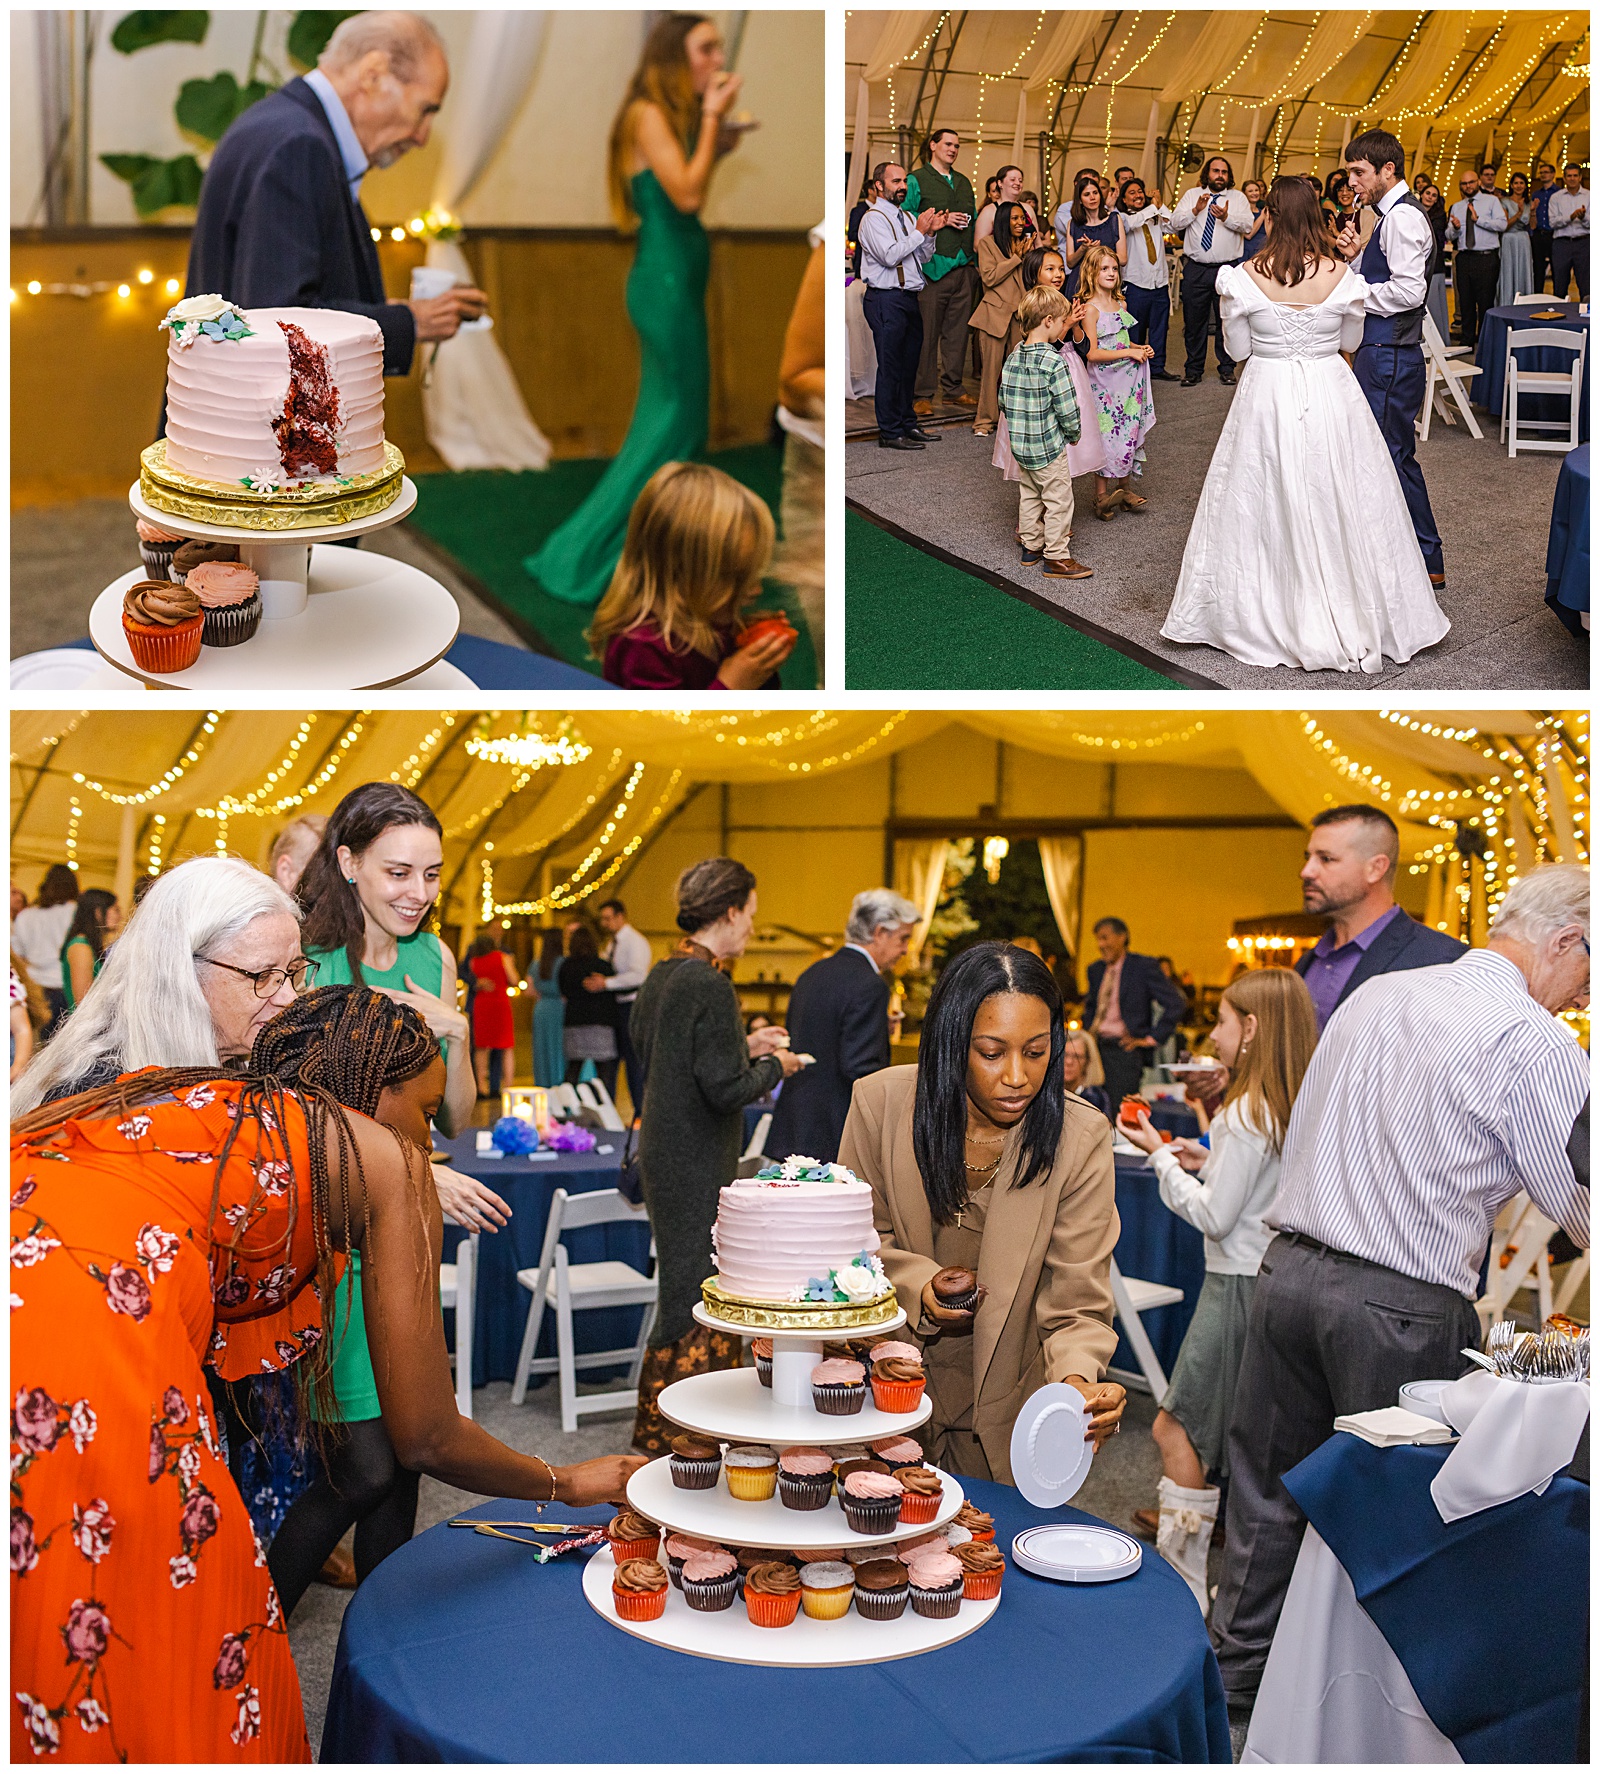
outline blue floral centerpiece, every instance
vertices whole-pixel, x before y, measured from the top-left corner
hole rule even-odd
[[[532,1120],[511,1116],[503,1116],[496,1121],[492,1130],[492,1142],[498,1150],[508,1155],[525,1155],[538,1149],[541,1143],[538,1129]]]

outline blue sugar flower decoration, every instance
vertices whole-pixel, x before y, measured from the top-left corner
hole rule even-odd
[[[835,1296],[835,1290],[831,1278],[823,1279],[811,1278],[806,1285],[806,1301],[820,1303],[831,1302]]]
[[[523,1155],[538,1149],[540,1142],[538,1130],[534,1122],[513,1116],[504,1116],[496,1121],[492,1131],[492,1141],[497,1149],[509,1155]]]

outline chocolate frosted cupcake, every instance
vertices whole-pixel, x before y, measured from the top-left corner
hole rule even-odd
[[[908,1566],[910,1598],[914,1612],[927,1618],[952,1618],[957,1614],[963,1594],[964,1578],[963,1566],[954,1554],[929,1551],[916,1556]]]
[[[619,1618],[634,1622],[660,1619],[665,1610],[669,1581],[667,1573],[656,1560],[631,1559],[618,1566],[613,1579],[613,1601]]]
[[[992,1516],[978,1509],[969,1502],[964,1502],[953,1519],[955,1524],[965,1528],[976,1541],[993,1541],[994,1537]]]
[[[797,1569],[801,1560],[791,1552],[765,1548],[748,1547],[735,1549],[738,1588],[742,1594],[745,1579],[749,1571],[760,1563],[793,1563]]]
[[[683,1566],[688,1556],[697,1551],[723,1550],[717,1543],[687,1534],[674,1533],[667,1536],[662,1547],[670,1582],[675,1587],[681,1588],[681,1575]]]
[[[899,1518],[903,1523],[914,1524],[931,1522],[937,1514],[943,1497],[942,1479],[938,1473],[926,1467],[903,1468],[895,1475],[903,1488]]]
[[[759,1383],[765,1388],[772,1389],[773,1344],[771,1338],[755,1338],[752,1344],[752,1353]]]
[[[882,1340],[872,1343],[866,1352],[865,1358],[870,1365],[882,1360],[895,1358],[912,1361],[920,1365],[924,1364],[922,1350],[912,1344],[896,1340]]]
[[[964,1576],[964,1599],[979,1601],[992,1599],[999,1595],[1006,1564],[1003,1553],[993,1542],[971,1541],[955,1549],[953,1555],[961,1566]]]
[[[608,1524],[607,1533],[613,1557],[618,1565],[631,1558],[657,1559],[660,1551],[660,1528],[638,1513],[629,1509],[621,1512]]]
[[[851,1529],[859,1534],[889,1534],[898,1518],[903,1488],[899,1480],[888,1474],[858,1470],[848,1474],[840,1486],[840,1500]]]
[[[205,563],[239,563],[240,555],[237,545],[193,540],[188,540],[177,547],[171,558],[170,575],[175,581],[184,582],[190,568]]]
[[[719,1548],[692,1552],[683,1562],[680,1586],[688,1605],[697,1611],[713,1612],[726,1610],[733,1602],[738,1584],[738,1568],[734,1555]]]
[[[781,1451],[778,1460],[777,1490],[781,1502],[787,1508],[804,1511],[816,1510],[825,1506],[833,1491],[834,1470],[832,1457],[824,1450],[808,1447],[794,1447]]]
[[[190,568],[185,579],[186,587],[199,597],[204,617],[202,644],[219,648],[236,646],[252,638],[259,628],[263,613],[258,577],[252,569],[236,562],[204,562]]]
[[[839,1416],[859,1413],[864,1406],[866,1395],[865,1369],[859,1361],[833,1358],[827,1359],[811,1370],[813,1404],[822,1413]]]
[[[136,526],[141,560],[147,573],[155,579],[172,579],[171,566],[175,549],[186,540],[182,535],[165,530],[143,519],[137,519]]]
[[[743,1592],[749,1619],[753,1625],[761,1627],[781,1627],[793,1624],[802,1600],[800,1574],[792,1563],[769,1561],[755,1564],[746,1571]]]
[[[857,1613],[866,1619],[884,1621],[898,1619],[903,1612],[909,1595],[909,1574],[906,1566],[892,1558],[879,1558],[855,1565],[854,1573],[854,1601]]]
[[[200,653],[203,615],[198,597],[186,587],[165,580],[136,581],[125,593],[123,603],[123,627],[134,661],[141,669],[160,674],[175,673],[193,666]]]
[[[940,1305],[948,1310],[969,1311],[974,1307],[977,1298],[978,1280],[975,1272],[964,1268],[950,1268],[941,1271],[932,1278],[932,1290]]]
[[[669,1467],[674,1486],[688,1490],[708,1490],[715,1487],[721,1467],[721,1451],[718,1443],[697,1435],[681,1435],[672,1440]]]
[[[923,1396],[927,1378],[922,1363],[897,1357],[876,1360],[871,1370],[874,1401],[878,1410],[889,1413],[909,1413],[915,1411]]]

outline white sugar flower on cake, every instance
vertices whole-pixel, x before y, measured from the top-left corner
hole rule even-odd
[[[187,348],[203,337],[218,342],[236,342],[254,335],[242,310],[219,295],[205,294],[186,298],[170,309],[157,330],[170,330],[175,346]]]
[[[887,1290],[887,1278],[879,1260],[864,1253],[855,1262],[834,1271],[832,1277],[835,1287],[850,1304],[860,1305],[877,1298]]]
[[[779,1163],[765,1166],[757,1174],[757,1181],[814,1182],[829,1181],[841,1183],[854,1183],[859,1180],[850,1170],[836,1163],[827,1162],[803,1155],[793,1155]]]

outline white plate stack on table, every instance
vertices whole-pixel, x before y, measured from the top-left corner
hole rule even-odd
[[[123,575],[99,595],[90,614],[91,640],[110,665],[147,685],[215,694],[240,690],[337,690],[466,687],[465,675],[439,663],[460,629],[456,601],[438,580],[404,563],[334,545],[398,524],[415,508],[417,493],[398,450],[383,437],[382,336],[374,321],[336,311],[291,309],[240,310],[218,296],[188,298],[169,313],[167,436],[145,450],[128,502],[138,524],[143,571]],[[243,601],[200,596],[201,612],[185,613],[198,584],[176,594],[185,608],[129,609],[139,586],[160,588],[181,578],[172,557],[179,543],[212,545],[210,563],[247,569],[258,585]]]
[[[717,1230],[719,1274],[705,1283],[695,1319],[725,1333],[755,1335],[758,1366],[694,1376],[663,1389],[661,1415],[687,1430],[671,1456],[642,1467],[628,1484],[629,1509],[660,1534],[658,1557],[635,1564],[646,1539],[597,1552],[584,1570],[584,1593],[601,1617],[650,1642],[714,1659],[787,1667],[833,1667],[903,1658],[955,1642],[981,1627],[998,1608],[1003,1569],[988,1517],[970,1507],[957,1480],[928,1466],[908,1433],[931,1415],[917,1349],[892,1337],[907,1322],[876,1258],[869,1189],[840,1168],[793,1159],[725,1189]],[[682,1553],[668,1579],[675,1534],[703,1543]],[[841,1488],[858,1470],[865,1475],[861,1497]],[[967,1545],[966,1561],[994,1567],[973,1573],[954,1554]],[[691,1562],[697,1550],[707,1555],[703,1578]],[[774,1563],[749,1556],[760,1548],[774,1548]],[[904,1564],[904,1578],[883,1568],[889,1560]]]

